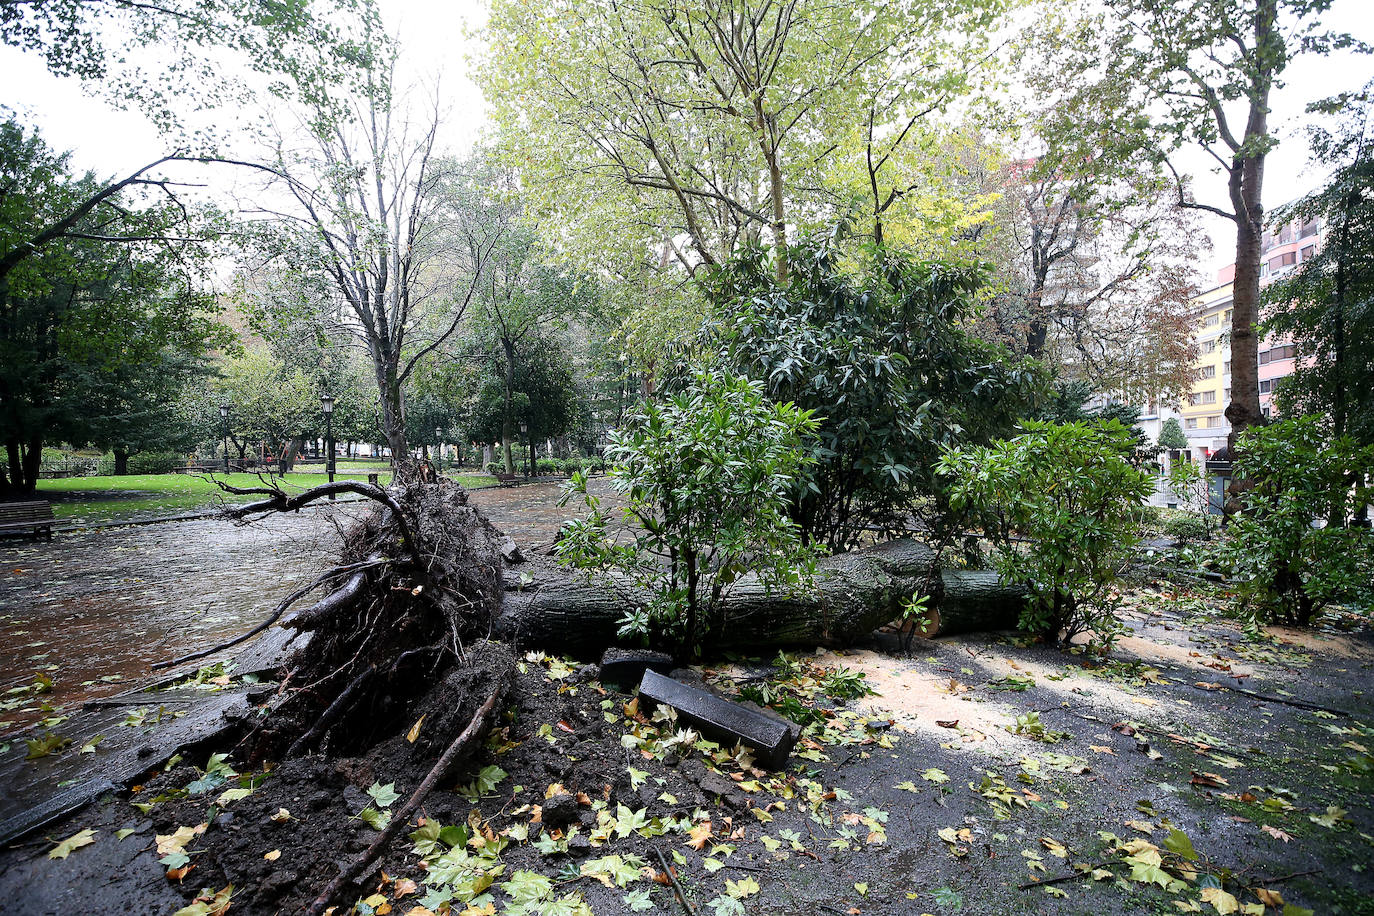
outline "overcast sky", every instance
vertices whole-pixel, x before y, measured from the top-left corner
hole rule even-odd
[[[1,103],[17,110],[40,128],[52,147],[73,150],[76,164],[106,176],[135,168],[162,155],[166,143],[138,112],[120,111],[84,92],[78,80],[50,77],[38,56],[0,46],[0,86],[6,87]],[[485,121],[482,97],[467,75],[469,54],[476,48],[464,35],[484,22],[483,5],[477,0],[380,0],[389,24],[399,35],[403,49],[401,82],[428,83],[438,75],[447,112],[440,144],[451,151],[462,152],[481,134]],[[1265,204],[1271,208],[1303,194],[1321,180],[1322,174],[1307,167],[1307,152],[1301,129],[1303,108],[1309,101],[1361,85],[1374,75],[1374,59],[1346,56],[1302,59],[1286,73],[1287,85],[1273,97],[1273,119],[1282,143],[1268,158]],[[1347,31],[1374,45],[1374,0],[1336,0],[1324,23],[1330,29]],[[1216,218],[1205,225],[1214,242],[1212,254],[1203,260],[1209,279],[1217,268],[1232,261],[1233,237],[1229,222]],[[1205,174],[1210,160],[1200,156],[1186,156],[1180,164],[1196,174],[1200,199],[1224,203],[1209,187],[1224,193],[1222,182]],[[240,180],[221,175],[211,181],[232,182]]]

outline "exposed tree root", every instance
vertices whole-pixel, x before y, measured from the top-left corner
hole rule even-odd
[[[340,872],[306,910],[307,916],[320,916],[337,896],[356,879],[365,875],[401,829],[407,828],[410,820],[433,789],[449,772],[460,758],[466,754],[484,737],[493,717],[498,701],[508,687],[510,670],[506,668],[506,677],[498,679],[485,700],[465,727],[449,745],[420,784],[401,808],[394,812],[388,824],[360,857]]]

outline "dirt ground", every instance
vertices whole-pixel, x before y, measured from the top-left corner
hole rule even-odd
[[[526,655],[487,745],[432,796],[383,857],[380,870],[335,913],[592,914],[686,911],[672,882],[701,916],[848,914],[1374,913],[1374,639],[1366,629],[1271,632],[1252,638],[1224,616],[1225,595],[1142,580],[1126,595],[1131,633],[1105,662],[997,633],[918,642],[905,653],[887,636],[848,650],[801,651],[779,659],[726,659],[689,674],[725,694],[766,700],[807,724],[785,771],[761,771],[745,751],[707,743],[600,683],[583,661]],[[371,839],[422,778],[445,738],[436,713],[395,724],[396,736],[359,759],[308,757],[271,769],[233,756],[234,746],[194,748],[132,792],[118,792],[0,854],[0,910],[17,914],[218,912],[293,913]],[[506,527],[528,546],[554,530],[561,512],[517,489],[497,492]],[[475,680],[439,694],[454,711],[471,702]]]

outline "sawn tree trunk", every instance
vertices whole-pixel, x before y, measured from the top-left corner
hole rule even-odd
[[[735,584],[725,600],[724,623],[708,642],[712,650],[755,650],[784,646],[851,643],[902,617],[904,606],[914,595],[929,594],[928,611],[915,625],[926,636],[1014,627],[1025,601],[1025,590],[1002,583],[994,572],[950,570],[930,575],[937,557],[932,549],[908,538],[822,559],[814,589],[801,595],[767,591],[751,573]],[[631,609],[647,602],[647,596],[603,576],[593,576],[560,567],[544,558],[507,568],[502,612],[497,627],[501,636],[522,646],[587,657],[625,641],[616,636],[621,618]]]

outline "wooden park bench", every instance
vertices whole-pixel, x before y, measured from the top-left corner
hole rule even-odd
[[[514,474],[500,473],[494,473],[493,475],[501,487],[509,487],[516,486],[518,481],[518,475]]]
[[[0,534],[21,533],[28,531],[35,536],[42,534],[51,539],[54,520],[51,503],[45,500],[35,500],[22,502],[0,503]]]

